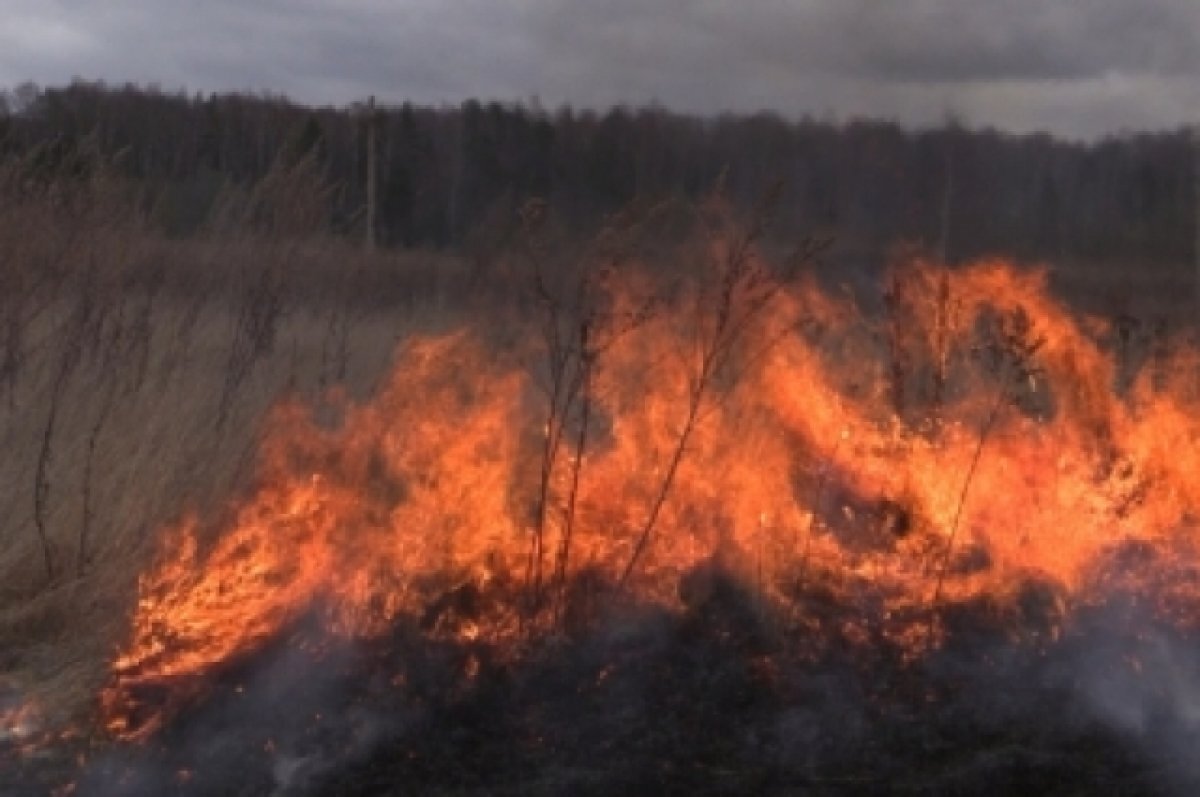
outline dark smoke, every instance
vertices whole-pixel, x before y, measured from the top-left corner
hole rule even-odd
[[[202,697],[183,707],[149,744],[120,747],[86,767],[76,793],[88,797],[180,795],[604,794],[625,793],[749,794],[1193,794],[1200,785],[1200,766],[1192,754],[1200,725],[1200,651],[1189,636],[1117,590],[1095,606],[1071,606],[1056,586],[1031,578],[1009,603],[989,598],[945,608],[947,641],[939,650],[912,661],[882,633],[869,606],[852,604],[814,584],[798,587],[791,608],[806,620],[793,624],[758,600],[756,588],[715,563],[685,574],[679,583],[683,612],[608,600],[571,633],[515,650],[433,636],[418,620],[399,624],[388,638],[354,642],[329,639],[314,620],[297,626],[264,650],[212,677]],[[1125,567],[1157,568],[1162,563],[1122,561]]]

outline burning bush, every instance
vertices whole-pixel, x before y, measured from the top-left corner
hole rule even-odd
[[[98,700],[107,746],[77,781],[80,793],[322,793],[384,794],[398,781],[429,790],[600,793],[681,787],[697,791],[879,791],[881,784],[955,790],[970,782],[1011,788],[1151,791],[1194,782],[1200,773],[1175,758],[1196,729],[1195,682],[1198,385],[1193,345],[1164,335],[1144,357],[1115,326],[1075,314],[1049,294],[1045,272],[994,259],[951,269],[915,258],[894,266],[878,312],[826,287],[809,267],[820,248],[806,244],[789,257],[770,257],[759,224],[732,228],[716,215],[664,265],[604,235],[576,263],[561,269],[541,246],[538,209],[529,208],[525,310],[505,329],[488,320],[403,339],[386,374],[366,399],[281,400],[266,421],[252,478],[224,513],[185,516],[155,535],[157,554],[141,576],[129,629]],[[2,707],[10,739],[27,726],[25,704]],[[245,379],[222,382],[221,419]],[[233,352],[249,344],[242,310]],[[93,537],[80,535],[80,573]],[[329,329],[350,324],[344,308]]]
[[[1194,627],[1195,592],[1193,574],[1198,493],[1190,453],[1197,435],[1196,384],[1179,371],[1165,382],[1143,374],[1118,391],[1118,362],[1099,319],[1079,319],[1048,295],[1044,273],[992,259],[951,271],[919,260],[897,269],[884,319],[864,316],[850,299],[826,293],[809,274],[766,261],[751,233],[714,236],[687,278],[664,284],[638,263],[611,258],[601,270],[584,270],[569,301],[539,282],[545,324],[532,337],[490,344],[486,328],[406,341],[373,398],[343,407],[340,423],[326,424],[298,403],[278,407],[265,433],[256,483],[223,522],[184,521],[164,533],[160,558],[143,576],[132,630],[101,699],[108,728],[120,738],[144,738],[302,620],[313,617],[330,640],[377,642],[410,625],[426,638],[487,647],[486,660],[516,666],[564,632],[581,641],[631,604],[684,615],[725,638],[749,634],[760,640],[738,654],[766,672],[851,651],[863,660],[932,667],[973,635],[986,639],[989,657],[1000,639],[1039,651],[1069,638],[1120,594],[1136,594],[1152,620],[1174,630]],[[1114,566],[1135,551],[1150,565]],[[764,673],[763,690],[782,688]]]

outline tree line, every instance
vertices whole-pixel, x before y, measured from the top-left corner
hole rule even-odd
[[[524,200],[543,197],[567,226],[583,230],[631,201],[700,196],[721,180],[733,202],[749,205],[781,180],[777,216],[797,230],[835,233],[844,252],[875,253],[901,242],[925,247],[955,260],[998,251],[1028,258],[1185,262],[1192,259],[1197,199],[1191,175],[1192,149],[1187,130],[1115,134],[1093,142],[1063,140],[1046,134],[1016,135],[949,122],[937,129],[910,130],[888,120],[787,119],[775,113],[697,117],[653,107],[594,110],[474,101],[442,106],[306,107],[270,94],[195,94],[77,81],[69,86],[43,89],[27,84],[0,94],[0,156],[34,157],[46,169],[62,168],[85,146],[112,160],[123,175],[144,187],[154,220],[171,234],[188,235],[203,227],[228,187],[252,185],[278,170],[303,163],[328,185],[321,223],[336,234],[361,234],[366,216],[368,130],[377,137],[377,239],[388,247],[460,247],[507,230]]]

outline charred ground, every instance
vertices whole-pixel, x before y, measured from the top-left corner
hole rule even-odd
[[[1143,681],[1166,664],[1195,672],[1194,645],[1171,626],[1147,622],[1128,597],[1082,611],[1064,628],[1054,592],[1042,583],[1026,583],[1008,606],[981,601],[948,609],[951,631],[939,651],[915,661],[887,640],[882,617],[869,618],[813,588],[798,591],[795,606],[810,622],[803,628],[765,610],[753,588],[711,562],[685,577],[705,581],[704,595],[675,614],[655,606],[615,605],[585,634],[560,636],[515,652],[402,623],[380,638],[355,642],[329,638],[314,615],[293,625],[266,647],[211,674],[176,706],[163,730],[144,745],[96,751],[81,769],[55,768],[83,795],[198,795],[601,794],[622,793],[775,794],[1177,794],[1194,788],[1200,776],[1185,753],[1195,728],[1169,684]],[[470,612],[446,623],[478,621]],[[482,600],[512,600],[512,595],[483,595]]]
[[[1200,777],[1189,755],[1200,724],[1193,443],[1197,437],[1194,337],[1179,315],[1178,273],[1144,275],[1163,305],[1104,304],[1135,272],[1041,272],[997,259],[946,267],[910,250],[869,271],[803,257],[794,270],[775,241],[727,207],[638,207],[583,243],[548,222],[502,255],[472,260],[431,253],[360,253],[343,239],[303,234],[313,176],[302,167],[278,170],[197,238],[171,239],[146,221],[127,182],[109,170],[31,188],[20,162],[0,175],[11,196],[0,237],[9,250],[0,370],[10,483],[0,614],[0,792],[98,795],[225,794],[947,793],[1190,794]]]

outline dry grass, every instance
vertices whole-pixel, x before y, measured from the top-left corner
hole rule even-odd
[[[284,395],[313,401],[332,388],[365,396],[386,368],[398,340],[414,332],[436,332],[470,318],[477,326],[512,335],[511,314],[538,310],[524,305],[531,275],[510,264],[482,263],[430,253],[364,253],[344,240],[306,231],[312,207],[274,209],[262,227],[262,202],[285,203],[305,190],[273,172],[271,190],[255,194],[253,218],[225,213],[207,234],[187,241],[167,239],[140,221],[137,197],[101,170],[89,177],[30,187],[19,165],[0,168],[0,438],[6,455],[0,463],[0,679],[13,678],[53,713],[85,716],[131,609],[138,571],[152,552],[156,530],[192,508],[212,518],[252,477],[257,436],[267,410]],[[1088,308],[1115,315],[1106,298],[1133,292],[1132,313],[1176,318],[1179,276],[1078,268],[1062,270],[1061,282]],[[922,370],[900,357],[892,385],[933,382],[931,405],[913,409],[937,415],[949,369],[947,344],[935,335]],[[919,315],[941,319],[945,302],[933,286],[911,285],[903,305]],[[685,428],[694,422],[705,385],[719,363],[715,353],[694,381],[698,386]],[[829,341],[829,357],[855,356],[849,347],[879,345],[865,339]],[[592,358],[586,322],[563,333],[580,336],[577,363]],[[547,269],[578,256],[571,242],[558,242],[569,254],[547,258]],[[893,390],[893,409],[912,403],[915,389]],[[917,345],[894,336],[886,341],[895,356]],[[713,333],[714,353],[729,345],[719,324]],[[552,385],[571,381],[550,364]],[[640,536],[650,538],[656,507]],[[585,414],[578,449],[588,430]]]
[[[1194,263],[1181,262],[1170,264],[1150,262],[1081,262],[1068,260],[1055,262],[1050,278],[1056,291],[1081,310],[1110,317],[1125,316],[1134,319],[1162,318],[1175,325],[1195,321],[1195,295],[1196,267]]]
[[[454,323],[464,310],[471,274],[457,260],[433,254],[365,254],[334,238],[223,230],[194,241],[170,241],[139,222],[135,199],[102,173],[80,183],[31,187],[11,163],[0,179],[0,409],[0,484],[0,670],[28,690],[53,714],[85,713],[130,608],[139,568],[152,551],[153,531],[190,508],[215,513],[251,477],[256,437],[268,407],[287,394],[312,400],[336,385],[353,395],[366,393],[387,366],[397,340],[416,330],[436,330]]]

